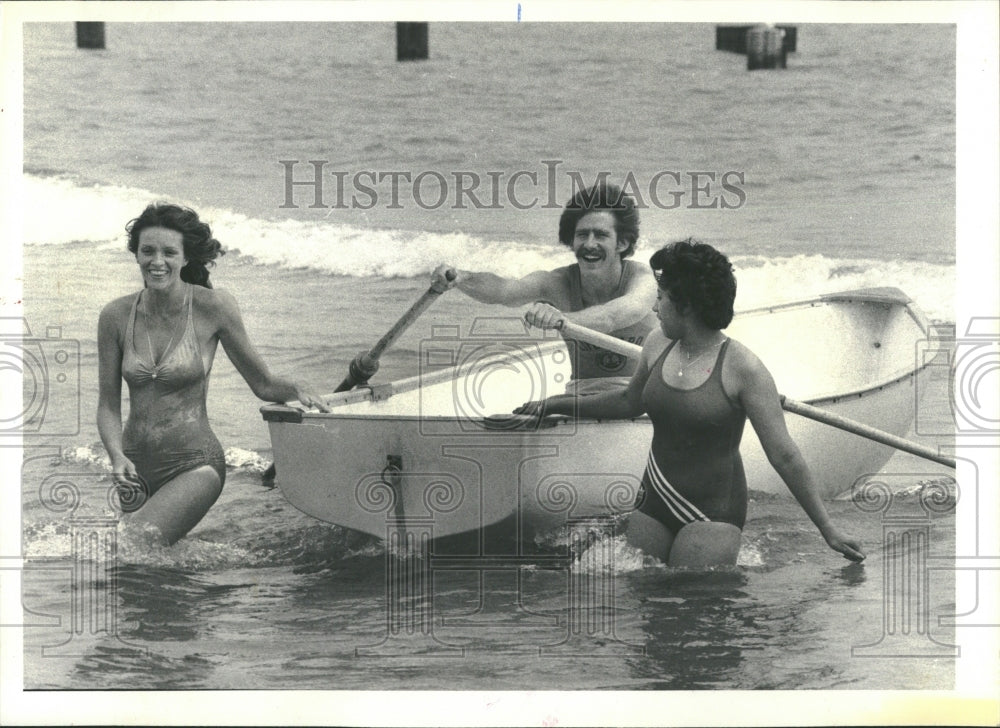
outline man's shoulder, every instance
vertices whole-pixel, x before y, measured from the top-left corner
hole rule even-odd
[[[623,264],[627,275],[632,278],[653,277],[652,269],[647,265],[631,259],[624,259]]]
[[[551,291],[563,292],[570,290],[572,278],[574,274],[573,268],[579,269],[575,263],[571,265],[563,266],[548,270],[541,270],[536,272],[538,279],[545,287]],[[579,278],[578,272],[576,277]]]
[[[558,267],[547,271],[551,276],[561,278],[567,278],[575,272],[579,272],[579,266],[576,262],[568,265]]]

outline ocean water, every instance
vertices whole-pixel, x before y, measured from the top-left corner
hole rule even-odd
[[[742,57],[714,51],[714,27],[707,24],[431,24],[428,62],[396,64],[392,23],[109,24],[106,52],[75,50],[71,23],[24,27],[24,319],[46,353],[65,345],[80,362],[48,396],[42,431],[28,437],[21,480],[25,610],[24,685],[27,689],[582,690],[827,689],[949,689],[954,683],[953,629],[935,617],[958,610],[951,573],[932,570],[912,631],[887,633],[886,613],[899,606],[883,581],[891,562],[881,550],[893,533],[883,518],[845,498],[828,503],[833,516],[864,541],[870,558],[853,566],[830,552],[794,501],[754,493],[738,569],[697,575],[651,563],[608,533],[586,548],[572,548],[564,533],[543,534],[537,547],[552,559],[511,572],[441,571],[425,598],[409,602],[417,627],[396,632],[386,601],[389,558],[381,541],[301,515],[259,481],[271,448],[257,401],[224,356],[216,357],[208,413],[227,454],[228,480],[220,500],[190,536],[170,549],[147,550],[122,526],[109,523],[107,461],[96,430],[96,320],[103,304],[141,285],[125,246],[123,225],[153,199],[170,199],[198,208],[228,251],[211,275],[239,301],[249,332],[270,367],[332,391],[355,354],[373,343],[427,287],[429,272],[440,262],[513,276],[570,262],[556,239],[559,205],[570,195],[573,178],[634,178],[640,193],[661,175],[663,200],[681,199],[674,210],[645,199],[638,261],[666,242],[694,234],[728,253],[738,270],[738,309],[873,285],[900,287],[940,327],[955,322],[955,28],[929,25],[803,25],[787,71],[749,74]],[[894,492],[894,505],[927,540],[906,542],[907,553],[943,558],[955,554],[953,471],[898,453],[879,474]],[[518,312],[476,303],[455,292],[441,298],[384,356],[376,382],[415,374],[419,347],[434,325]],[[577,577],[613,586],[612,632],[595,640],[568,605],[569,583]],[[920,407],[925,428],[909,437],[932,447],[949,444],[950,415],[946,373],[936,373]],[[105,565],[108,555],[76,541],[79,525],[68,516],[94,518],[117,545],[112,570],[73,574],[73,563]],[[426,188],[404,185],[394,206],[387,181],[370,208],[353,175],[363,172],[425,174]],[[289,201],[284,161],[294,161],[292,180],[309,179],[312,159],[343,175],[340,206],[333,174],[324,178],[323,207],[314,207],[314,189],[296,186]],[[482,200],[492,201],[490,181],[503,180],[498,205],[459,207],[457,172],[480,175]],[[73,631],[81,592],[100,595],[86,618],[113,620],[114,629]],[[691,184],[730,172],[740,174],[743,201],[717,184],[698,194]],[[615,557],[611,574],[592,566],[597,551]],[[417,204],[436,200],[433,181],[446,182],[443,205]],[[506,184],[521,174],[513,204]],[[939,495],[945,507],[924,508]]]

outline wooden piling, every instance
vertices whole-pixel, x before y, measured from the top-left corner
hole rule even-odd
[[[716,26],[716,50],[720,50],[742,54],[746,54],[746,32],[753,26],[745,25]]]
[[[778,25],[772,26],[761,24],[755,25],[722,25],[716,26],[716,50],[724,51],[748,55],[748,69],[753,70],[757,68],[786,68],[787,53],[796,52],[797,48],[797,27],[790,25]],[[753,29],[771,28],[784,33],[781,39],[781,53],[772,53],[776,58],[775,65],[756,65],[758,61],[751,62],[748,46],[748,38]],[[761,41],[757,38],[755,42],[762,42],[761,47],[766,51],[768,38]],[[775,42],[775,38],[771,37],[770,42]]]
[[[784,31],[774,26],[760,25],[751,28],[747,31],[746,36],[747,70],[786,68],[787,55],[784,46]]]
[[[76,42],[77,48],[84,49],[105,49],[105,31],[103,22],[76,22]]]
[[[428,46],[428,22],[396,22],[397,61],[416,60],[425,60],[429,57]]]

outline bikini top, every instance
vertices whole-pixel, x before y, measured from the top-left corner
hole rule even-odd
[[[135,322],[139,303],[144,291],[140,291],[133,302],[127,326],[122,364],[122,376],[130,387],[156,386],[176,390],[205,380],[207,375],[193,323],[192,285],[186,284],[185,305],[187,312],[185,328],[179,340],[163,354],[159,362],[152,362],[152,351],[147,347],[146,357],[139,355],[134,339]]]

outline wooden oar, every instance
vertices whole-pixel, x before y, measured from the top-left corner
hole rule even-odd
[[[340,393],[364,384],[376,373],[379,367],[379,358],[426,309],[431,305],[444,290],[438,290],[432,285],[381,338],[369,351],[358,354],[351,362],[348,374],[334,391]],[[262,475],[262,480],[265,485],[272,485],[276,475],[276,466],[272,463]],[[445,276],[448,281],[453,281],[456,276],[455,270],[447,270]]]
[[[334,391],[341,392],[349,390],[356,386],[363,385],[377,372],[379,365],[379,358],[385,350],[395,342],[399,337],[436,299],[443,291],[431,286],[369,351],[360,353],[350,364],[348,375]],[[448,270],[445,275],[448,281],[453,281],[456,275],[455,270]]]
[[[956,460],[940,454],[932,449],[870,426],[805,403],[790,399],[780,394],[781,405],[785,410],[852,433],[941,464],[956,469]]]
[[[942,455],[932,449],[870,426],[827,411],[814,406],[779,395],[782,407],[785,410],[846,431],[952,468],[956,468],[956,461],[952,458]],[[558,327],[567,337],[586,342],[631,358],[636,358],[641,354],[642,347],[606,334],[563,320]]]

